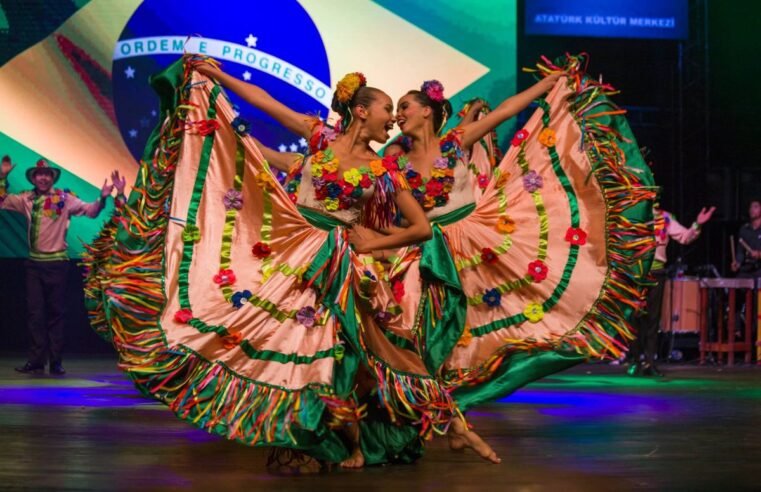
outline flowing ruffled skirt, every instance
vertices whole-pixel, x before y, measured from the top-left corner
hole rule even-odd
[[[559,81],[517,136],[475,204],[434,219],[434,238],[418,247],[403,249],[381,275],[385,280],[375,299],[376,306],[392,306],[382,327],[399,348],[423,358],[430,373],[438,376],[452,393],[460,410],[506,395],[525,384],[588,359],[620,356],[632,336],[627,318],[640,305],[654,246],[651,205],[654,195],[653,180],[622,113],[608,98],[612,88],[588,78],[578,69],[582,60],[570,58],[565,68],[569,79]],[[475,144],[473,167],[489,172],[488,153]]]
[[[87,294],[94,329],[115,344],[120,364],[141,391],[165,403],[181,418],[207,430],[250,445],[296,448],[325,461],[337,462],[347,458],[352,448],[338,428],[359,423],[366,462],[413,461],[422,453],[422,437],[445,430],[455,410],[451,397],[418,359],[404,357],[377,340],[381,329],[371,321],[360,323],[374,280],[367,276],[365,263],[349,249],[344,224],[309,210],[299,210],[280,187],[218,85],[178,63],[152,79],[152,84],[161,97],[164,122],[152,135],[140,167],[138,179],[126,206],[106,227],[90,249]],[[383,374],[381,382],[369,376]]]

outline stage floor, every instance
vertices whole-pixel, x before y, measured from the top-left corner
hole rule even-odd
[[[19,375],[12,370],[23,360],[0,357],[0,489],[59,490],[345,490],[454,491],[523,490],[527,491],[666,490],[759,490],[761,481],[761,367],[731,367],[664,366],[668,374],[664,379],[631,378],[622,374],[624,368],[602,365],[581,366],[530,385],[504,401],[485,406],[471,413],[472,422],[503,458],[501,466],[482,463],[474,454],[450,453],[443,438],[430,442],[426,456],[417,464],[366,468],[360,471],[337,471],[309,476],[276,476],[265,471],[266,450],[250,448],[207,434],[175,418],[166,408],[141,396],[109,360],[66,360],[67,375],[63,378]]]

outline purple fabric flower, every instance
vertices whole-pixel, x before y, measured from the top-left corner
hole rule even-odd
[[[529,193],[533,193],[543,186],[543,179],[539,174],[532,170],[523,176],[523,183],[524,187]]]
[[[387,311],[383,310],[385,311],[380,311],[375,314],[375,319],[381,324],[385,324],[389,322],[392,317],[392,314]]]
[[[304,306],[297,312],[296,317],[297,321],[304,326],[309,327],[314,326],[315,322],[315,316],[316,312],[314,308],[310,306]]]
[[[443,157],[439,157],[434,160],[434,165],[433,163],[434,168],[441,169],[447,169],[449,166],[449,161],[447,158]]]
[[[444,100],[444,88],[442,84],[437,80],[424,81],[421,87],[421,91],[425,93],[432,101],[440,102]]]
[[[223,202],[226,210],[234,209],[239,210],[242,208],[242,193],[234,189],[229,189],[225,194],[223,198]]]

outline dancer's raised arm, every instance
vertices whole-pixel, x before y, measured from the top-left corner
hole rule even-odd
[[[525,90],[506,99],[501,103],[492,111],[481,119],[465,124],[460,127],[462,131],[462,148],[469,148],[476,142],[503,122],[516,115],[531,104],[531,102],[541,96],[552,88],[557,80],[564,74],[557,72],[549,75]]]
[[[276,99],[260,87],[240,80],[224,72],[207,61],[198,61],[194,63],[194,68],[200,73],[216,80],[223,86],[236,94],[253,106],[265,112],[286,128],[298,135],[304,137],[310,137],[312,133],[313,117],[293,110]]]

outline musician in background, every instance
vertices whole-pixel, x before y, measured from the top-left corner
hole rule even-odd
[[[749,222],[740,227],[738,234],[739,238],[735,249],[736,253],[736,257],[731,265],[732,271],[737,273],[737,277],[742,278],[757,278],[761,277],[761,200],[752,200],[749,206]]]
[[[634,316],[633,324],[637,332],[637,339],[633,341],[630,350],[632,364],[627,372],[630,376],[664,376],[655,365],[655,359],[657,351],[657,340],[661,315],[665,282],[668,277],[666,268],[667,258],[667,249],[670,238],[683,245],[690,244],[698,238],[702,227],[713,215],[715,207],[709,209],[703,208],[696,219],[690,227],[685,227],[677,221],[673,214],[661,209],[657,202],[653,209],[655,224],[656,245],[655,258],[650,271],[656,283],[648,290],[646,300],[646,309]]]

